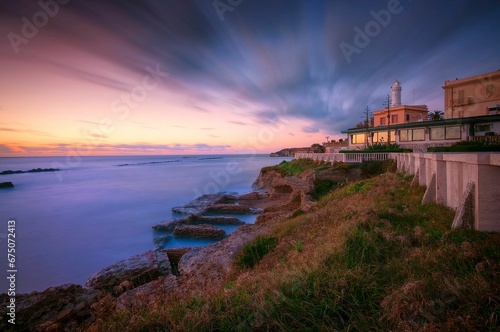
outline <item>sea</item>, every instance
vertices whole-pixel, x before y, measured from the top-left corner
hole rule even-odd
[[[0,175],[0,182],[13,182],[14,188],[0,189],[0,276],[0,293],[7,293],[9,287],[8,270],[15,270],[15,294],[44,290],[50,287],[71,283],[83,285],[91,275],[114,263],[134,255],[154,249],[153,242],[154,237],[170,234],[152,230],[152,226],[158,222],[183,217],[172,212],[172,207],[183,205],[203,194],[223,192],[234,193],[246,193],[252,191],[252,185],[262,167],[274,165],[291,158],[278,158],[265,155],[191,155],[183,156],[92,156],[75,158],[65,157],[38,157],[0,158],[0,171],[57,168],[61,171]],[[172,237],[163,247],[170,248],[205,246],[213,242],[208,240],[181,239]],[[15,248],[14,265],[9,267],[7,249]],[[240,219],[249,224],[255,221],[255,215],[240,215]],[[8,243],[8,231],[15,234],[15,242]],[[233,232],[237,226],[224,226],[227,233]]]

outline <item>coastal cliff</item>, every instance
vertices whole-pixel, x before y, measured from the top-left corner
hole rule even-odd
[[[246,208],[259,212],[255,224],[242,225],[230,235],[207,247],[149,251],[117,263],[92,276],[85,286],[66,285],[18,297],[18,329],[43,331],[76,330],[170,330],[326,330],[334,329],[417,330],[425,326],[430,330],[439,330],[446,326],[458,330],[486,327],[493,330],[499,325],[491,317],[500,298],[497,293],[500,270],[497,235],[465,232],[450,229],[453,211],[438,205],[421,207],[423,188],[410,186],[411,180],[395,174],[393,162],[373,162],[354,165],[341,164],[327,165],[307,160],[298,160],[262,169],[253,186],[255,191],[245,195],[220,195],[203,197],[178,209],[193,212],[202,201],[204,212],[215,206]],[[201,217],[191,217],[164,223],[166,228],[211,222],[202,213]],[[448,309],[442,312],[436,309],[436,298]],[[0,328],[10,328],[2,320]],[[2,308],[6,307],[5,298],[1,299]]]
[[[314,153],[313,149],[309,147],[303,147],[301,148],[285,148],[279,151],[271,153],[270,156],[273,157],[294,157],[296,153]]]

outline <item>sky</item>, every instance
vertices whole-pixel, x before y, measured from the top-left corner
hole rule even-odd
[[[339,131],[355,126],[361,119],[366,105],[373,111],[381,109],[395,79],[402,83],[402,104],[425,104],[432,110],[444,110],[443,81],[500,70],[500,3],[496,0],[473,1],[387,0],[380,1],[294,0],[141,0],[135,1],[59,0],[19,1],[0,1],[0,156],[86,155],[107,155],[130,154],[140,155],[238,153],[267,153],[289,147],[300,147],[344,137]]]

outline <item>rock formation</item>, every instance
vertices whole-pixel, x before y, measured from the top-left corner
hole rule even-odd
[[[172,234],[176,237],[184,237],[199,238],[220,239],[225,238],[227,234],[223,229],[207,224],[202,224],[198,225],[177,225],[174,229]]]
[[[14,186],[15,185],[11,182],[1,182],[0,184],[0,188],[13,188]]]
[[[141,303],[154,303],[156,297],[166,293],[175,292],[179,294],[198,294],[213,290],[222,285],[233,269],[236,256],[245,245],[285,218],[300,210],[306,211],[312,207],[315,180],[350,181],[361,177],[361,172],[342,169],[317,173],[312,170],[306,171],[298,176],[283,176],[278,171],[266,169],[261,171],[253,186],[258,191],[242,195],[215,194],[202,196],[184,206],[175,208],[174,212],[189,214],[186,217],[163,222],[152,227],[156,230],[171,232],[175,236],[204,236],[223,238],[218,242],[204,247],[171,249],[160,249],[169,239],[169,235],[156,237],[154,244],[156,250],[133,256],[112,265],[91,276],[84,287],[77,285],[67,285],[50,288],[42,292],[37,292],[17,296],[16,309],[18,321],[23,324],[14,327],[29,331],[49,331],[72,330],[91,323],[95,319],[103,319],[115,310],[131,308]],[[242,225],[226,238],[224,230],[213,225],[243,223],[235,217],[203,215],[213,211],[227,211],[226,206],[232,210],[251,211],[262,211],[255,223]],[[4,317],[9,298],[5,294],[0,297],[0,312]],[[13,327],[4,320],[0,324],[0,330],[7,330]]]

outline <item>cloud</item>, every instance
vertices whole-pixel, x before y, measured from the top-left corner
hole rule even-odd
[[[215,151],[221,153],[226,153],[231,151],[232,145],[213,145],[204,143],[188,144],[156,144],[142,143],[120,144],[100,144],[95,146],[76,144],[58,143],[56,144],[50,144],[42,146],[28,146],[17,144],[0,144],[0,154],[6,156],[15,155],[48,155],[71,156],[112,155],[121,154],[163,154],[190,153],[194,154],[199,153],[209,153]]]
[[[500,26],[500,8],[494,1],[450,0],[437,2],[401,1],[402,13],[392,15],[390,22],[353,54],[349,64],[339,45],[343,42],[354,44],[355,27],[362,29],[374,19],[371,13],[386,9],[387,2],[349,2],[327,0],[247,1],[224,14],[226,18],[222,23],[211,1],[183,0],[159,1],[74,1],[61,8],[61,12],[37,35],[36,40],[24,46],[17,60],[48,67],[51,75],[60,75],[97,86],[128,92],[147,73],[145,68],[158,66],[169,75],[160,85],[158,94],[179,97],[186,107],[186,120],[196,112],[213,113],[214,117],[235,125],[261,124],[270,125],[292,119],[297,121],[305,133],[312,134],[323,132],[333,135],[358,123],[365,107],[369,106],[373,111],[380,109],[395,79],[403,83],[403,102],[412,103],[411,90],[418,90],[415,102],[428,105],[430,109],[443,109],[444,98],[441,87],[445,80],[473,75],[498,69],[499,43],[495,43]],[[37,3],[3,2],[0,11],[7,30],[18,31],[21,16],[31,17]],[[192,128],[187,120],[171,127],[193,130],[212,131],[212,127]],[[142,128],[154,129],[155,119],[151,118]],[[244,121],[227,120],[240,115]],[[4,49],[11,49],[9,44],[1,44]],[[0,43],[9,43],[5,37]]]
[[[242,126],[246,126],[247,124],[247,123],[240,121],[226,121],[229,123],[238,125]]]
[[[302,126],[302,131],[306,133],[318,133],[320,130],[318,128],[308,127],[304,126],[303,128]]]
[[[0,127],[0,131],[13,132],[24,133],[28,133],[33,135],[42,136],[54,136],[53,134],[46,132],[33,129],[22,129],[6,127]]]

